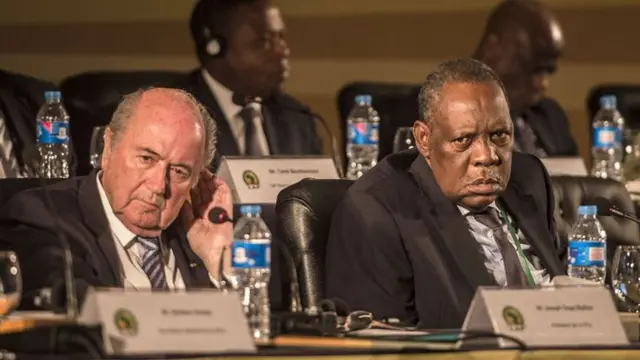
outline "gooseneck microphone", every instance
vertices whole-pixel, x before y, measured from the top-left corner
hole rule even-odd
[[[610,200],[600,197],[593,200],[593,205],[597,205],[598,215],[603,216],[614,216],[624,218],[632,221],[636,223],[640,224],[640,220],[634,214],[620,209],[614,206]]]
[[[294,105],[283,102],[276,96],[269,98],[277,105],[285,109],[310,116],[321,125],[330,138],[331,142],[331,155],[337,169],[338,174],[340,178],[344,178],[344,174],[342,162],[338,149],[337,139],[329,127],[325,119],[318,114],[312,111],[309,107],[299,104]],[[258,97],[251,97],[243,96],[235,92],[232,97],[232,101],[237,105],[243,107],[252,102],[256,102],[262,104],[262,99]]]
[[[285,259],[290,274],[291,280],[290,286],[291,298],[289,309],[292,312],[302,312],[301,299],[301,295],[299,290],[298,275],[293,258],[287,248],[280,242],[275,241],[271,243],[276,245]],[[222,224],[225,222],[234,222],[225,210],[219,207],[215,207],[208,213],[208,219],[215,224]],[[223,265],[221,261],[220,275],[223,276],[222,267]]]

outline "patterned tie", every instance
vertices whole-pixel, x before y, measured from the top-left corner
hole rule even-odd
[[[254,123],[254,119],[259,116],[256,110],[249,103],[239,112],[239,116],[241,117],[244,122],[245,130],[245,155],[250,156],[259,156],[264,155],[259,147],[258,138]]]
[[[159,237],[151,238],[146,238],[138,236],[138,240],[144,250],[144,253],[142,257],[142,268],[147,275],[150,281],[152,289],[167,289],[167,285],[165,277],[163,261],[162,260],[162,255],[160,249]]]
[[[505,231],[499,218],[498,211],[495,207],[488,207],[485,211],[473,215],[476,220],[482,224],[488,227],[493,231],[495,239],[502,255],[504,264],[507,283],[510,286],[525,286],[529,285],[523,269],[516,251],[514,247],[509,240],[509,235],[507,231]]]

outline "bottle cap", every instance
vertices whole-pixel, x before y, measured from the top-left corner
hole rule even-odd
[[[578,209],[578,215],[596,215],[597,213],[597,206],[593,205],[580,205]]]

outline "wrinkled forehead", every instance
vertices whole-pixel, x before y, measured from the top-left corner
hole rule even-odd
[[[269,30],[275,32],[279,32],[284,30],[285,28],[284,22],[280,12],[277,7],[270,6],[266,11],[266,23]]]
[[[461,127],[474,127],[481,123],[491,124],[506,123],[510,122],[510,116],[507,102],[503,92],[499,85],[493,81],[476,83],[459,83],[445,84],[441,93],[438,115],[434,118],[442,130],[454,132]]]

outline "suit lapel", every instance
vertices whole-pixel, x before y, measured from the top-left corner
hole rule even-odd
[[[263,127],[271,155],[277,155],[281,153],[281,147],[279,143],[275,124],[277,120],[277,112],[269,110],[273,107],[266,105],[270,103],[265,103],[262,107]]]
[[[112,234],[101,202],[96,180],[98,171],[94,170],[85,178],[79,189],[79,200],[84,222],[96,238],[97,245],[104,261],[100,261],[94,264],[100,274],[110,274],[112,277],[112,282],[117,286],[123,286],[121,276],[120,263]]]
[[[563,267],[554,251],[554,240],[548,232],[548,225],[544,223],[542,215],[545,211],[540,211],[537,207],[533,195],[527,193],[521,190],[517,183],[511,180],[501,198],[503,204],[523,234],[527,243],[532,246],[535,254],[539,257],[545,268],[553,276],[564,274]]]
[[[183,232],[174,222],[166,231],[169,246],[173,253],[175,258],[175,264],[181,275],[186,288],[210,287],[211,284],[209,280],[208,273],[202,262],[188,246],[187,240]]]
[[[478,286],[488,285],[496,285],[495,281],[484,266],[483,257],[480,246],[470,233],[468,224],[460,213],[456,205],[451,202],[442,192],[434,178],[431,169],[422,156],[418,156],[411,166],[410,171],[422,190],[423,194],[419,204],[424,222],[431,218],[435,218],[438,231],[444,242],[450,257],[464,275],[467,282],[474,292]],[[434,225],[427,223],[427,228],[432,229]]]
[[[531,127],[535,134],[540,145],[547,153],[557,153],[554,139],[554,135],[551,128],[546,123],[546,118],[531,110],[527,110],[523,115],[523,120]]]

